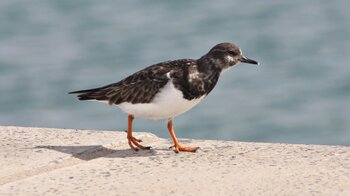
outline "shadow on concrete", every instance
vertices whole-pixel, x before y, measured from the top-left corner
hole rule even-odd
[[[148,150],[143,150],[135,151],[131,149],[125,149],[117,150],[108,148],[101,145],[79,146],[57,146],[46,145],[42,146],[37,146],[33,148],[37,148],[53,150],[64,153],[69,154],[71,154],[73,158],[74,157],[79,159],[88,161],[94,159],[102,157],[115,158],[137,157],[153,156],[157,155],[156,151],[152,149]]]

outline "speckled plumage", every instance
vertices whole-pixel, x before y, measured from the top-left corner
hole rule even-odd
[[[163,62],[153,65],[141,70],[118,82],[97,88],[70,92],[73,93],[78,93],[79,100],[92,100],[105,101],[111,104],[119,104],[125,102],[136,104],[137,103],[150,103],[155,96],[167,83],[171,79],[175,87],[181,91],[182,91],[184,99],[191,100],[209,94],[216,84],[219,78],[221,71],[231,66],[232,66],[226,57],[228,55],[241,55],[241,52],[239,48],[233,44],[227,43],[223,43],[217,45],[206,54],[198,60],[190,59],[185,59]]]
[[[199,147],[185,147],[180,145],[175,135],[172,120],[177,116],[189,110],[197,104],[206,96],[210,93],[215,86],[222,72],[240,62],[255,64],[259,64],[255,61],[247,58],[243,56],[241,51],[235,44],[229,43],[222,43],[215,46],[206,54],[197,60],[191,59],[184,59],[162,62],[148,67],[139,71],[116,83],[97,88],[70,92],[71,93],[77,93],[79,100],[95,100],[109,103],[111,105],[116,105],[121,109],[128,114],[128,126],[127,137],[129,145],[133,150],[144,149],[150,149],[138,143],[142,141],[132,137],[132,122],[134,118],[161,119],[168,119],[168,123],[167,127],[174,142],[175,152],[184,151],[195,152]]]
[[[191,59],[181,59],[183,60],[168,61],[153,65],[141,70],[118,82],[97,88],[72,92],[70,93],[79,93],[78,98],[81,100],[89,100],[94,99],[100,101],[108,101],[109,104],[119,104],[124,102],[135,103],[147,103],[151,102],[155,95],[159,92],[161,88],[165,86],[170,79],[172,79],[176,88],[184,91],[184,97],[188,99],[198,98],[205,93],[205,89],[196,89],[194,85],[189,85],[188,80],[188,72],[195,72],[196,68],[196,61]]]

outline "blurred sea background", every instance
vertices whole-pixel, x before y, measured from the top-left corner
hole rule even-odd
[[[237,65],[223,75],[210,95],[193,109],[175,119],[175,127],[178,137],[201,139],[235,140],[242,141],[350,145],[350,1],[343,0],[333,1],[300,0],[290,1],[276,1],[272,0],[258,1],[229,0],[219,1],[143,1],[39,0],[35,1],[17,0],[1,0],[0,5],[0,125],[6,125],[108,130],[125,130],[127,126],[127,115],[117,108],[95,102],[80,102],[72,95],[66,94],[70,91],[96,87],[115,82],[145,67],[162,61],[184,58],[198,58],[208,52],[211,47],[220,42],[235,42],[241,47],[245,55],[262,63],[261,66],[242,64]],[[166,127],[166,121],[156,121],[137,119],[134,126],[135,131],[148,131],[162,137],[169,137]]]

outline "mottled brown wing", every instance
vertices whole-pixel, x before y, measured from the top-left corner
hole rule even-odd
[[[98,88],[76,91],[69,93],[78,93],[79,100],[89,100],[108,101],[109,104],[119,104],[124,102],[137,103],[149,103],[153,98],[160,90],[161,88],[165,86],[169,79],[166,74],[171,71],[172,72],[181,72],[184,66],[186,66],[186,60],[181,60],[177,61],[170,61],[157,64],[146,68],[116,83],[111,84]]]
[[[162,87],[166,85],[169,80],[165,75],[162,76],[134,78],[129,80],[122,81],[121,84],[115,85],[110,86],[105,89],[106,93],[106,97],[108,100],[109,104],[119,104],[123,102],[136,103],[149,103]]]

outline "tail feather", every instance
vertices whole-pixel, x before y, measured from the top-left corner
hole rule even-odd
[[[76,91],[68,92],[68,94],[78,94],[91,92],[96,91],[102,89],[100,88],[95,88],[91,89],[81,90]]]
[[[78,94],[77,96],[79,100],[108,100],[108,97],[105,96],[104,89],[102,88],[93,88],[95,89],[90,89],[74,91],[67,93],[70,94]]]

